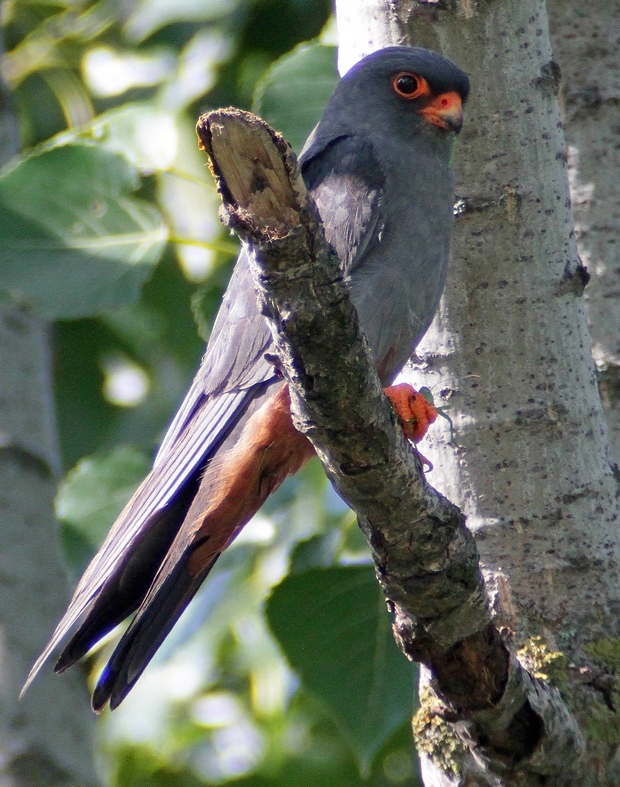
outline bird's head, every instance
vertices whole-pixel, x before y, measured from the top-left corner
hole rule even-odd
[[[335,101],[343,100],[352,112],[366,117],[371,123],[392,129],[400,127],[414,127],[416,131],[430,127],[433,131],[442,134],[459,133],[463,122],[463,107],[469,94],[469,80],[466,74],[447,58],[437,53],[417,47],[389,47],[370,54],[350,69],[343,77],[334,96]]]

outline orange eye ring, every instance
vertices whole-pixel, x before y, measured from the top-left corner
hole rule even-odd
[[[409,100],[417,99],[422,96],[430,95],[430,89],[426,80],[419,75],[411,72],[400,72],[392,78],[392,87],[395,93],[402,98]]]

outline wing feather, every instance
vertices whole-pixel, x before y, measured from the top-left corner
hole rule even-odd
[[[159,464],[177,441],[196,410],[204,399],[242,390],[246,390],[275,376],[273,366],[266,361],[265,356],[272,344],[271,334],[265,321],[258,309],[247,253],[243,248],[236,264],[213,328],[201,365],[187,394],[165,435],[155,460],[155,466]]]
[[[375,240],[379,240],[385,224],[383,200],[384,190],[384,177],[371,145],[363,139],[350,135],[343,135],[321,146],[311,146],[301,157],[304,179],[316,203],[324,225],[327,239],[335,249],[343,263],[346,276],[350,276],[364,260],[367,250]]]

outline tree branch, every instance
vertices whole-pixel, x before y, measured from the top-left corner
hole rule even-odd
[[[294,424],[311,439],[328,475],[342,498],[354,509],[370,545],[378,576],[392,614],[395,639],[408,658],[424,663],[432,673],[430,685],[439,703],[433,709],[453,724],[483,767],[492,771],[516,764],[541,774],[560,763],[563,769],[582,754],[582,735],[556,689],[530,676],[511,654],[491,620],[474,540],[459,509],[427,484],[414,448],[406,441],[381,388],[348,291],[343,282],[340,262],[325,239],[316,209],[306,191],[293,153],[280,136],[252,114],[228,109],[201,116],[197,129],[201,144],[209,156],[223,202],[221,219],[236,231],[249,250],[259,302],[273,335],[278,363],[290,389]]]

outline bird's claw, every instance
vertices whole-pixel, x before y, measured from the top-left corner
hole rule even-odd
[[[416,443],[424,437],[429,427],[438,418],[438,411],[424,396],[406,382],[383,389],[390,400],[402,424],[403,432],[406,437]],[[418,452],[418,454],[424,465],[428,466],[429,470],[433,470],[431,462]]]

